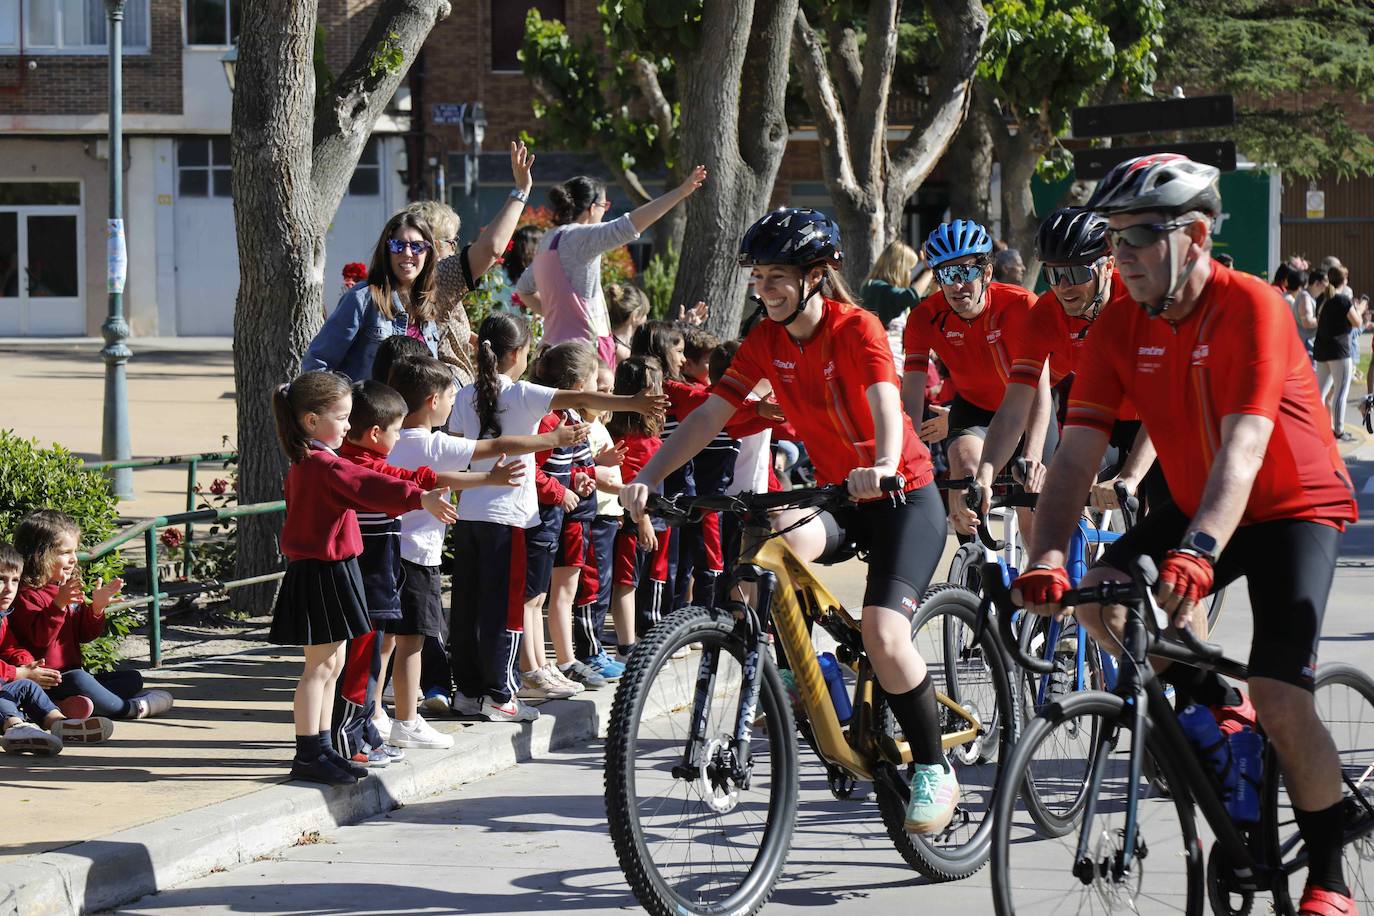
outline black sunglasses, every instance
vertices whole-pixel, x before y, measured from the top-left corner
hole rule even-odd
[[[1107,228],[1106,235],[1109,245],[1114,249],[1124,245],[1134,248],[1143,248],[1154,244],[1161,236],[1190,224],[1191,221],[1174,221],[1166,223],[1144,223],[1136,224],[1119,229]]]
[[[1106,258],[1100,258],[1091,264],[1072,265],[1059,267],[1044,265],[1042,269],[1045,280],[1050,287],[1058,286],[1061,282],[1076,285],[1086,284],[1094,279],[1095,271],[1103,262]]]

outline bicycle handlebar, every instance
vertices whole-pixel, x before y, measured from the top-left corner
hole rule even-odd
[[[1116,481],[1113,486],[1114,493],[1121,508],[1124,523],[1127,530],[1133,528],[1137,522],[1140,502],[1138,498],[1130,494],[1123,482]]]
[[[1066,591],[1060,601],[1061,608],[1087,604],[1115,604],[1138,605],[1146,602],[1156,625],[1164,617],[1153,597],[1153,587],[1157,579],[1157,569],[1150,557],[1137,557],[1131,580],[1126,582],[1106,582]],[[1028,654],[1012,628],[1012,619],[1015,606],[1001,566],[993,559],[985,563],[982,580],[989,600],[998,613],[998,627],[1005,651],[1021,666],[1036,673],[1049,674],[1055,670],[1052,660]],[[1154,651],[1157,644],[1170,641],[1179,643],[1199,661],[1211,661],[1223,657],[1223,649],[1219,645],[1201,640],[1189,628],[1179,629],[1166,624],[1163,637],[1150,633],[1147,652]],[[1190,659],[1178,657],[1180,653],[1170,652],[1170,656],[1184,662]]]
[[[690,522],[700,513],[717,511],[745,515],[756,512],[768,512],[786,508],[805,508],[833,506],[850,500],[847,483],[760,494],[743,493],[727,496],[685,496],[667,497],[650,492],[646,507],[649,513],[664,519],[671,526]],[[904,491],[906,481],[900,474],[880,479],[880,490],[888,495]]]

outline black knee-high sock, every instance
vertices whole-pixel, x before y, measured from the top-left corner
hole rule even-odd
[[[912,690],[887,697],[890,707],[910,746],[914,763],[934,765],[944,761],[934,688],[928,672],[924,679]]]
[[[1329,808],[1313,812],[1294,809],[1295,819],[1307,849],[1309,861],[1307,884],[1325,889],[1348,897],[1350,893],[1343,876],[1342,845],[1344,821],[1343,814],[1343,803],[1339,802]]]
[[[296,759],[302,762],[313,761],[323,753],[323,747],[319,734],[310,734],[306,735],[296,735]]]

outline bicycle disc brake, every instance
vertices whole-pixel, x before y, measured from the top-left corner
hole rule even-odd
[[[696,783],[698,793],[704,803],[715,813],[722,814],[731,812],[738,803],[739,789],[734,780],[736,765],[731,747],[732,739],[727,735],[721,735],[711,740],[704,749]]]

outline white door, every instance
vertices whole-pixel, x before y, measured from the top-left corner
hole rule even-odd
[[[67,191],[55,196],[51,192],[52,185],[71,185],[79,204],[80,183],[46,182],[0,184],[0,336],[83,336],[86,331],[86,310],[83,294],[84,270],[83,219],[80,205],[7,205],[11,202],[28,199],[69,199]]]

